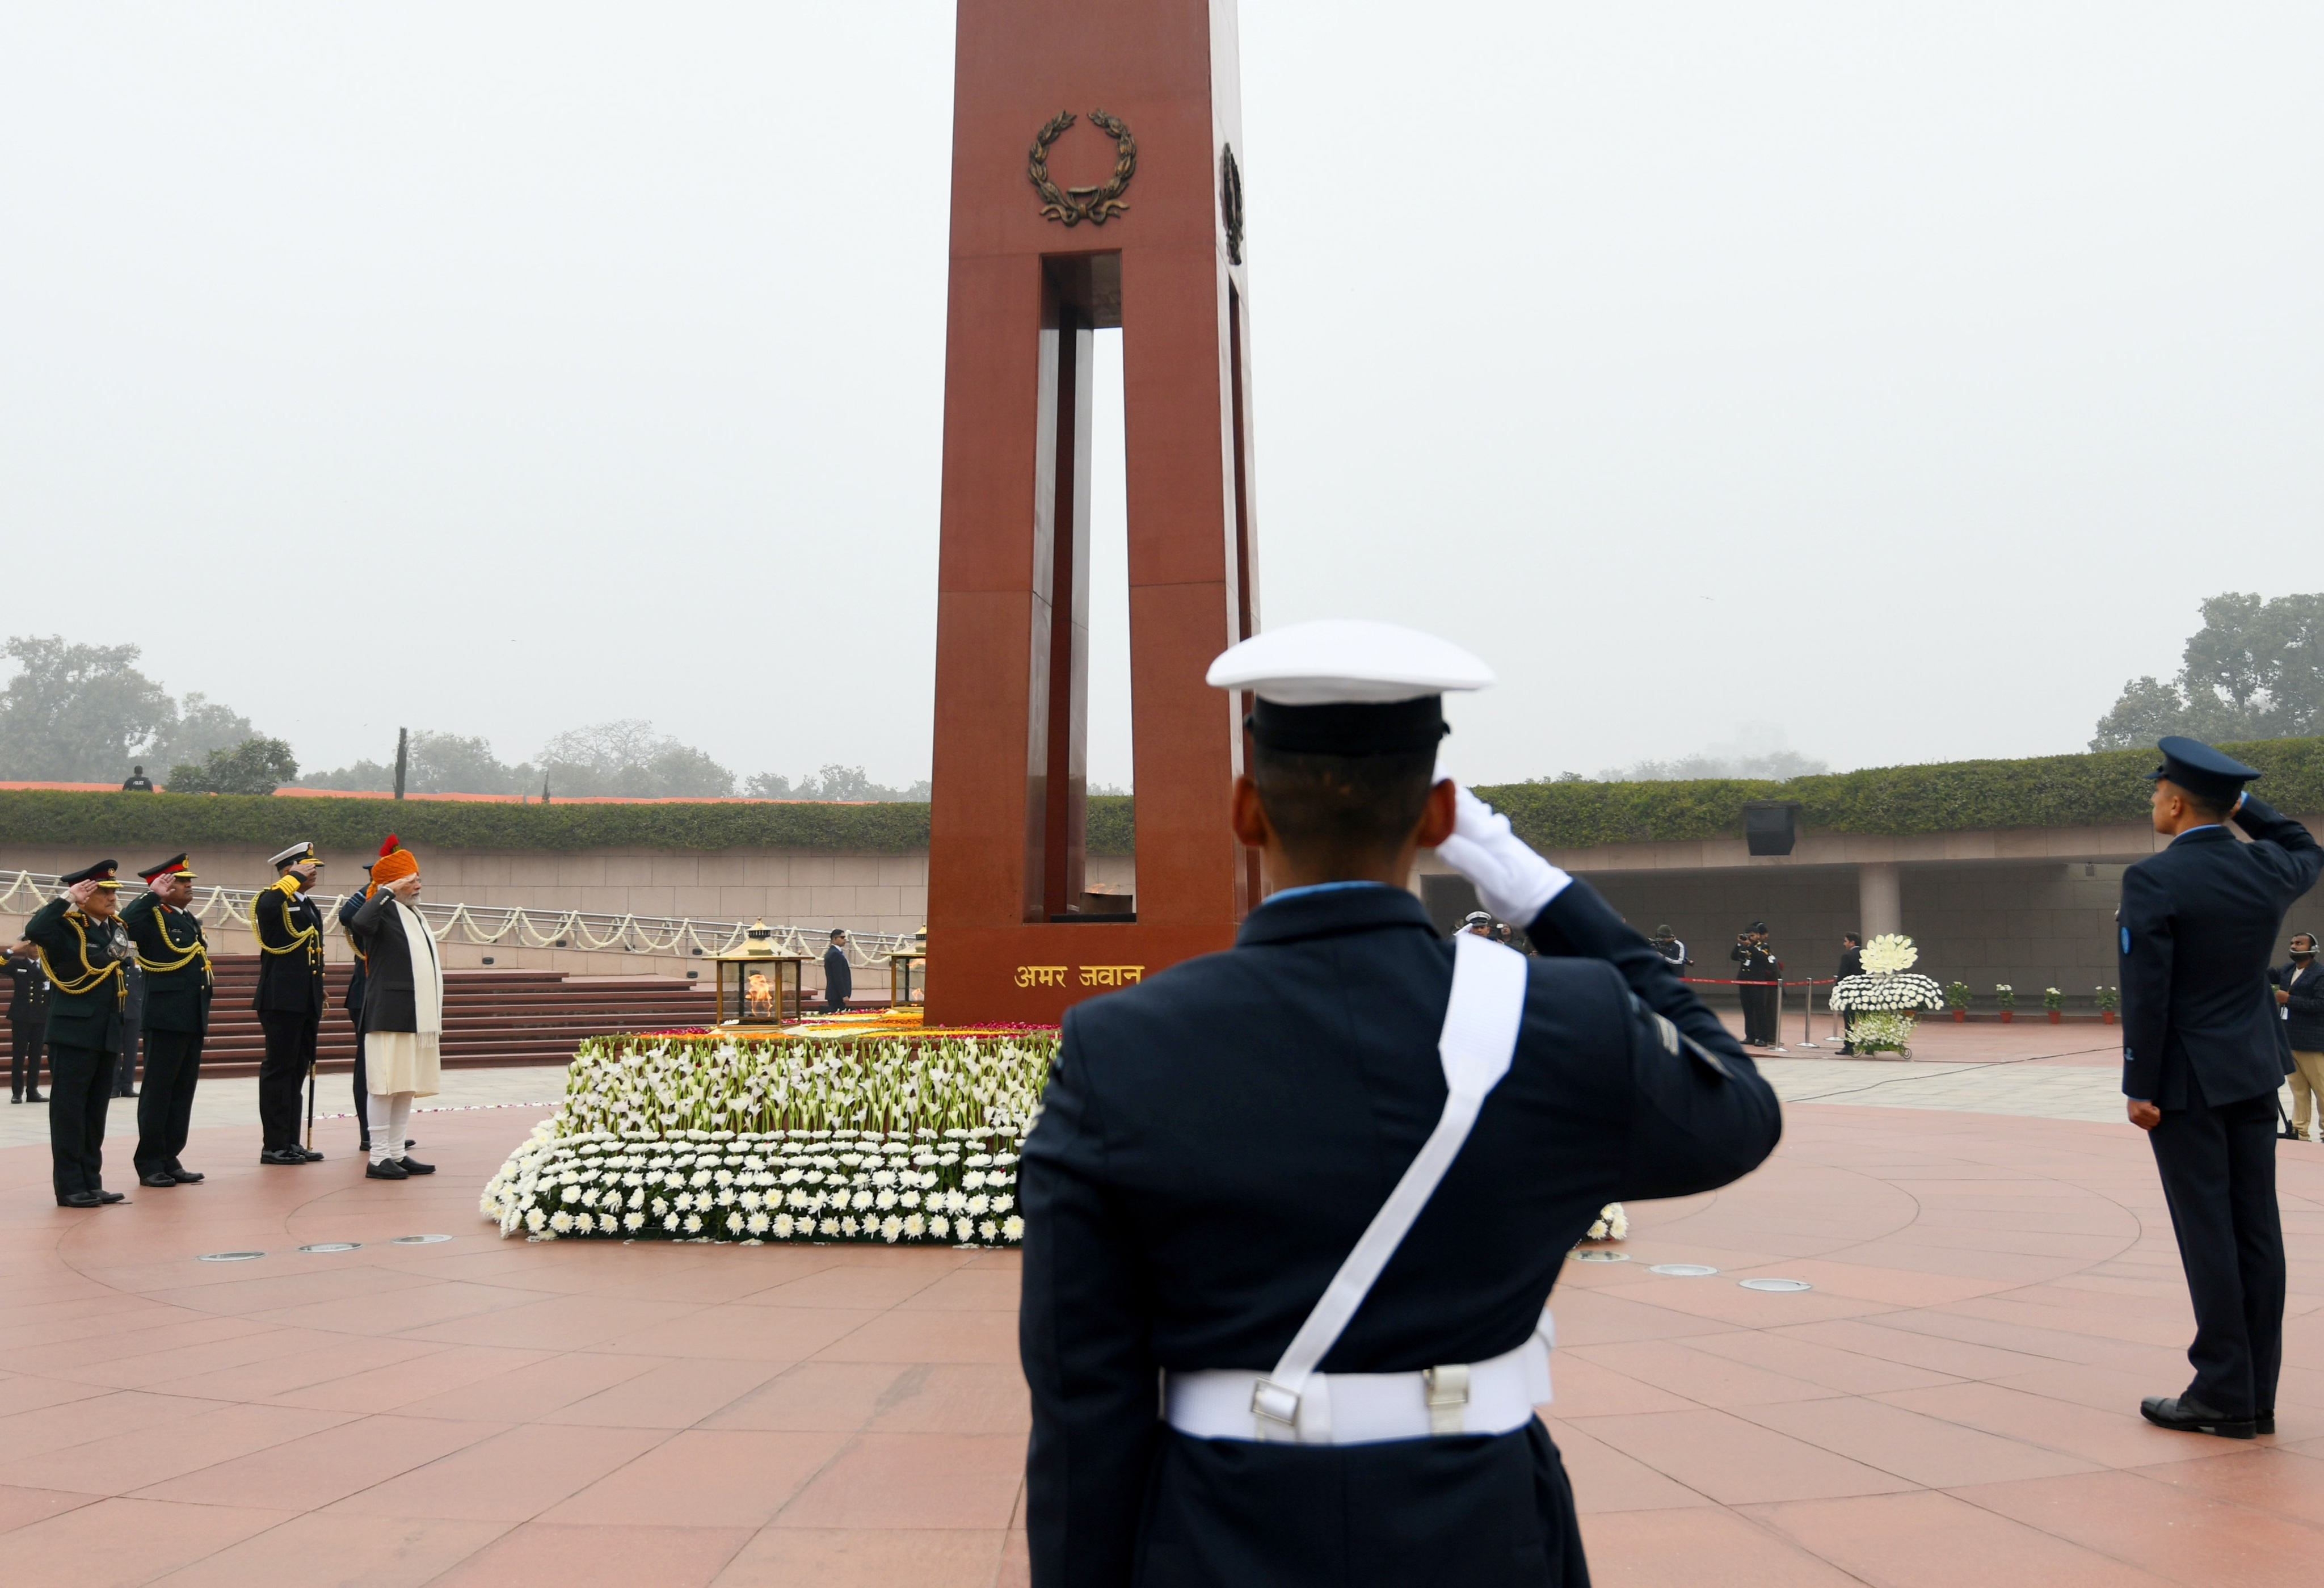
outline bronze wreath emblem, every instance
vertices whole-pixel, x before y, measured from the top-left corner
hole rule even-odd
[[[1120,198],[1136,172],[1137,151],[1133,136],[1123,122],[1094,107],[1089,114],[1090,124],[1115,138],[1118,159],[1110,180],[1099,186],[1060,189],[1049,174],[1047,157],[1050,146],[1076,119],[1073,113],[1062,110],[1038,132],[1028,152],[1028,177],[1043,203],[1040,214],[1071,227],[1085,219],[1097,226],[1130,208]]]

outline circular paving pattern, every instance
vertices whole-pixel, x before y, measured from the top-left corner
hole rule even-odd
[[[186,1159],[211,1178],[90,1212],[54,1209],[42,1149],[0,1151],[0,1551],[11,1588],[113,1583],[336,1584],[363,1564],[397,1583],[700,1585],[1022,1583],[1020,1495],[1026,1406],[1015,1364],[1015,1255],[954,1251],[503,1242],[475,1214],[476,1190],[537,1115],[512,1109],[428,1118],[430,1180],[369,1182],[348,1153],[301,1169],[258,1168],[254,1129],[198,1131]],[[1626,1246],[1562,1270],[1550,1423],[1571,1471],[1597,1580],[1627,1585],[2306,1582],[2324,1541],[2324,1149],[2282,1149],[2292,1299],[2277,1438],[2237,1445],[2147,1426],[2136,1402],[2184,1385],[2187,1305],[2150,1156],[2126,1127],[1831,1104],[1792,1109],[1778,1158],[1738,1187],[1670,1203],[1632,1203]],[[1672,1268],[1811,1285],[1766,1294]]]

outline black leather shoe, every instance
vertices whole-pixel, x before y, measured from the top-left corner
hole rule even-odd
[[[179,1182],[175,1176],[165,1170],[157,1170],[140,1176],[140,1184],[149,1187],[164,1188],[174,1187]]]
[[[2250,1439],[2255,1435],[2255,1420],[2250,1417],[2231,1418],[2218,1413],[2201,1403],[2186,1397],[2171,1398],[2147,1398],[2142,1401],[2142,1415],[2150,1422],[2166,1429],[2201,1433],[2227,1438]]]
[[[302,1167],[309,1161],[305,1155],[295,1149],[271,1149],[261,1152],[260,1162],[263,1165],[296,1167]]]
[[[104,1199],[97,1192],[79,1191],[59,1196],[56,1199],[58,1206],[82,1209],[95,1208],[104,1205]]]
[[[429,1175],[436,1172],[435,1166],[420,1162],[412,1159],[408,1154],[397,1160],[408,1175],[417,1176]]]
[[[28,1103],[44,1103],[48,1101],[47,1097],[34,1089],[26,1094],[24,1101]]]
[[[100,1189],[94,1193],[102,1204],[116,1204],[126,1201],[125,1194]]]
[[[202,1173],[178,1168],[170,1171],[172,1178],[177,1184],[193,1184],[202,1182],[207,1177]]]
[[[303,1160],[310,1162],[322,1161],[326,1156],[323,1152],[304,1148],[294,1148],[290,1149],[298,1153]]]
[[[369,1164],[364,1171],[367,1178],[400,1180],[409,1178],[409,1172],[403,1164],[396,1160],[389,1159]]]

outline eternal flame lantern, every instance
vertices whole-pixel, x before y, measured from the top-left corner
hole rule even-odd
[[[715,1017],[718,1025],[780,1025],[799,1020],[803,1008],[803,956],[777,953],[773,932],[761,919],[746,930],[742,945],[713,956],[716,996]]]

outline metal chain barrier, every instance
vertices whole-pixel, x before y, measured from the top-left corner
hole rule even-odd
[[[424,902],[416,907],[433,937],[484,946],[503,945],[686,957],[715,955],[737,947],[756,923],[679,918]],[[208,925],[247,927],[249,905],[261,891],[217,886],[196,889],[188,911]],[[57,875],[19,871],[0,891],[0,913],[29,914],[64,891]],[[883,963],[894,953],[917,951],[918,939],[908,935],[857,931],[850,928],[846,952],[852,965],[863,967]],[[775,951],[818,960],[827,945],[828,928],[769,926]],[[309,895],[331,922],[346,895]]]

